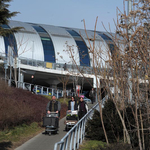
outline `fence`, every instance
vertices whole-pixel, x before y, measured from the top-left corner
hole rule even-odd
[[[88,118],[92,118],[93,114],[95,109],[99,109],[99,107],[98,102],[93,108],[89,110],[87,114],[80,120],[78,122],[66,135],[62,138],[59,142],[55,143],[54,148],[54,150],[75,150],[79,149],[79,146],[82,142],[85,136],[85,126]]]
[[[21,89],[31,91],[31,87],[34,86],[33,91],[35,94],[41,95],[45,95],[52,96],[52,95],[56,96],[56,98],[64,97],[63,96],[64,94],[62,89],[56,89],[43,86],[39,85],[34,85],[30,83],[24,82],[18,82],[17,80],[17,87],[19,88],[23,88]],[[5,80],[7,81],[9,86],[13,86],[16,87],[16,84],[14,80]],[[66,90],[66,96],[72,96],[72,94],[71,90]],[[6,79],[2,78],[0,79],[4,80]]]

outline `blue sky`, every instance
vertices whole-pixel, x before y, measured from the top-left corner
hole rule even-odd
[[[17,17],[10,18],[13,20],[25,22],[39,23],[44,24],[60,26],[69,27],[79,28],[84,29],[84,25],[82,21],[81,20],[85,19],[86,27],[86,29],[94,30],[94,28],[97,15],[98,17],[97,30],[101,31],[105,31],[104,27],[102,26],[102,22],[104,23],[105,27],[109,30],[108,24],[110,24],[112,33],[115,29],[115,27],[113,19],[117,20],[116,19],[116,10],[117,6],[120,10],[123,10],[123,0],[13,0],[10,4],[9,10],[12,12],[13,11],[17,11],[21,13],[16,16]]]

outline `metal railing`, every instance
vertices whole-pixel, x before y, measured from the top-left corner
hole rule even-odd
[[[99,109],[99,107],[98,102],[93,108],[89,110],[87,114],[81,119],[80,119],[76,125],[72,127],[72,128],[59,142],[55,143],[54,148],[54,150],[75,150],[79,149],[79,146],[82,142],[85,136],[85,127],[86,123],[89,118],[92,118],[93,114],[95,109]]]
[[[57,99],[58,98],[63,97],[64,94],[62,89],[59,89],[51,88],[39,85],[35,85],[29,83],[23,82],[18,82],[18,87],[24,89],[24,90],[28,90],[31,91],[31,86],[33,85],[34,87],[33,91],[35,94],[42,95],[46,95],[50,96],[55,95]],[[66,90],[66,96],[72,96],[71,90]]]
[[[65,63],[50,63],[52,64],[51,68],[47,67],[47,66],[46,64],[50,62],[46,62],[37,60],[29,59],[21,57],[18,58],[21,60],[21,64],[29,65],[31,66],[40,67],[48,69],[52,69],[56,70],[67,71],[71,72],[72,71],[77,73],[82,72],[86,74],[93,74],[93,68],[91,67],[76,65],[74,65],[66,64],[66,70],[64,67]]]
[[[25,90],[31,91],[31,87],[34,86],[33,92],[38,95],[46,95],[50,96],[55,95],[57,99],[58,98],[63,97],[64,94],[62,89],[59,89],[51,88],[39,85],[34,85],[30,83],[24,82],[18,82],[17,80],[17,87],[22,89]],[[16,80],[11,80],[11,82],[10,84],[10,80],[5,80],[7,81],[9,86],[15,86],[16,88],[15,81]],[[66,96],[72,96],[72,94],[71,90],[66,90]],[[2,78],[0,79],[4,80],[6,79]]]
[[[46,64],[50,62],[47,62],[33,59],[31,59],[23,57],[18,57],[18,60],[20,60],[20,63],[26,65],[37,67],[40,67],[48,69],[60,70],[65,71],[65,70],[70,72],[72,71],[77,73],[81,72],[87,74],[93,74],[93,68],[91,67],[86,66],[74,65],[66,64],[66,69],[64,68],[65,62],[59,63],[51,63],[51,67],[47,67],[47,65]],[[0,60],[4,61],[5,59],[6,61],[6,56],[2,53],[0,51]]]

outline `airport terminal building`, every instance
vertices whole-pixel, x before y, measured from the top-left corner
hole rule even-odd
[[[84,81],[84,88],[88,87],[90,89],[93,85],[93,80],[92,73],[90,69],[92,70],[93,64],[93,57],[90,51],[90,44],[92,44],[94,37],[94,31],[74,28],[63,27],[51,25],[39,24],[16,21],[10,20],[9,25],[4,25],[1,27],[5,28],[22,27],[22,29],[16,33],[7,37],[0,37],[0,57],[4,59],[5,55],[7,58],[7,64],[6,61],[2,61],[8,65],[5,70],[9,68],[8,60],[12,59],[13,57],[17,57],[17,59],[18,81],[25,82],[31,82],[31,75],[34,75],[37,86],[38,85],[53,87],[61,86],[60,78],[63,76],[68,75],[68,70],[72,71],[75,66],[78,66],[78,69],[83,69],[86,75],[90,74],[89,82]],[[100,47],[103,49],[102,58],[103,56],[102,65],[108,58],[108,49],[112,54],[114,47],[113,40],[108,33],[96,31],[95,40],[95,49]],[[70,81],[68,85],[72,86],[71,79],[74,75],[69,74]],[[72,49],[72,55],[68,52]],[[10,53],[13,55],[10,58]],[[78,72],[74,69],[75,73]],[[74,63],[73,58],[75,61]],[[14,68],[14,61],[13,66]]]

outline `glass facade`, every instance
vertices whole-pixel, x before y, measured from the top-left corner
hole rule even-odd
[[[11,35],[4,36],[5,49],[6,57],[8,54],[8,46],[12,47],[14,56],[18,56],[17,50],[17,46],[15,36],[13,34],[9,34]],[[11,28],[7,25],[1,25],[2,28],[6,29],[10,29]]]
[[[109,48],[111,53],[113,53],[114,49],[115,45],[114,47],[114,43],[112,39],[103,33],[97,32],[96,33],[104,39],[108,45]]]
[[[112,41],[112,39],[103,33],[97,32],[98,35],[102,37],[105,41]]]
[[[74,39],[78,47],[79,54],[80,60],[80,66],[90,66],[90,60],[88,51],[87,47],[85,43],[82,39],[80,35],[76,32],[72,30],[66,29],[66,31],[70,33]]]
[[[55,53],[53,43],[50,37],[46,31],[41,27],[36,25],[32,25],[32,26],[38,33],[41,39],[44,51],[44,61],[47,62],[55,63]]]
[[[108,44],[109,48],[111,52],[111,54],[114,50],[114,44]]]

